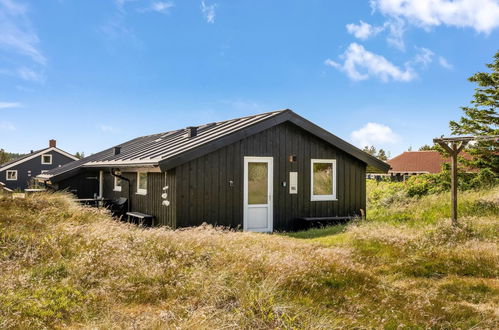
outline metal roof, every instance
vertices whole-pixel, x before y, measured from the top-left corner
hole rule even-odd
[[[374,162],[373,166],[384,167],[376,162],[381,162],[328,132],[307,121],[290,110],[286,109],[218,122],[210,123],[197,127],[197,135],[193,137],[188,137],[186,129],[181,129],[139,137],[85,158],[47,172],[36,177],[42,180],[51,180],[68,173],[83,168],[108,168],[130,166],[140,167],[145,166],[160,166],[162,170],[174,167],[182,161],[198,157],[224,145],[231,143],[234,139],[240,139],[267,128],[289,120],[342,149],[347,148],[347,152],[368,163]],[[120,147],[120,152],[116,155],[113,148]]]

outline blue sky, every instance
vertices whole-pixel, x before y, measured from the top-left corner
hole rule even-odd
[[[0,0],[0,148],[13,152],[22,152],[45,147],[51,138],[58,139],[58,146],[70,152],[84,151],[87,155],[137,136],[277,109],[289,108],[342,138],[357,145],[372,144],[390,151],[393,157],[411,146],[415,149],[424,144],[430,144],[433,137],[448,133],[448,120],[460,118],[460,106],[467,105],[472,98],[474,86],[466,80],[473,73],[486,70],[485,65],[499,48],[499,0],[403,0],[335,1],[324,0],[250,1],[220,0],[215,1],[97,0],[54,0],[32,1]]]

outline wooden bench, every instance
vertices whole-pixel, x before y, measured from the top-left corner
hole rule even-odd
[[[336,223],[340,223],[345,222],[351,220],[361,218],[358,216],[333,216],[329,217],[302,217],[298,219],[304,222],[301,223],[306,224],[307,224],[307,227],[314,226],[314,224],[319,224]]]
[[[298,219],[303,220],[308,222],[312,222],[331,221],[338,221],[351,220],[359,217],[357,216],[336,216],[332,217],[302,217]]]
[[[154,224],[154,216],[138,212],[128,212],[125,214],[129,217],[128,218],[129,223],[132,217],[132,219],[137,219],[137,224],[142,225],[148,225],[153,226]]]

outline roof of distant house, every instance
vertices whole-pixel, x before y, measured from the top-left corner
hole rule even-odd
[[[407,151],[387,161],[387,162],[391,167],[390,173],[438,173],[442,170],[442,165],[449,162],[449,160],[441,155],[438,151],[432,150],[426,151]]]
[[[4,171],[17,165],[25,162],[36,157],[41,155],[52,151],[57,152],[65,156],[74,160],[75,160],[79,159],[73,155],[66,152],[56,147],[48,147],[46,148],[34,151],[31,152],[22,156],[2,164],[0,164],[0,172]]]

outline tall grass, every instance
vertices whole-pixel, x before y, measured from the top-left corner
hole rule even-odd
[[[408,188],[404,183],[394,182],[376,182],[368,179],[367,186],[368,195],[367,202],[368,216],[369,220],[396,223],[409,223],[417,225],[422,225],[436,222],[444,218],[449,218],[451,213],[450,204],[450,193],[446,192],[444,193],[432,194],[422,197],[409,197],[407,192]],[[499,213],[499,185],[492,189],[460,191],[458,194],[458,210],[459,216],[497,216]]]
[[[57,327],[120,328],[317,328],[324,329],[345,327],[350,328],[498,328],[499,289],[498,218],[495,192],[488,192],[475,199],[493,203],[492,209],[484,216],[466,217],[461,228],[452,229],[446,219],[415,226],[403,221],[394,222],[372,221],[352,224],[294,235],[299,238],[232,231],[208,226],[173,231],[166,228],[145,229],[113,220],[105,211],[76,205],[64,194],[40,194],[21,199],[0,198],[0,328],[48,328]]]

